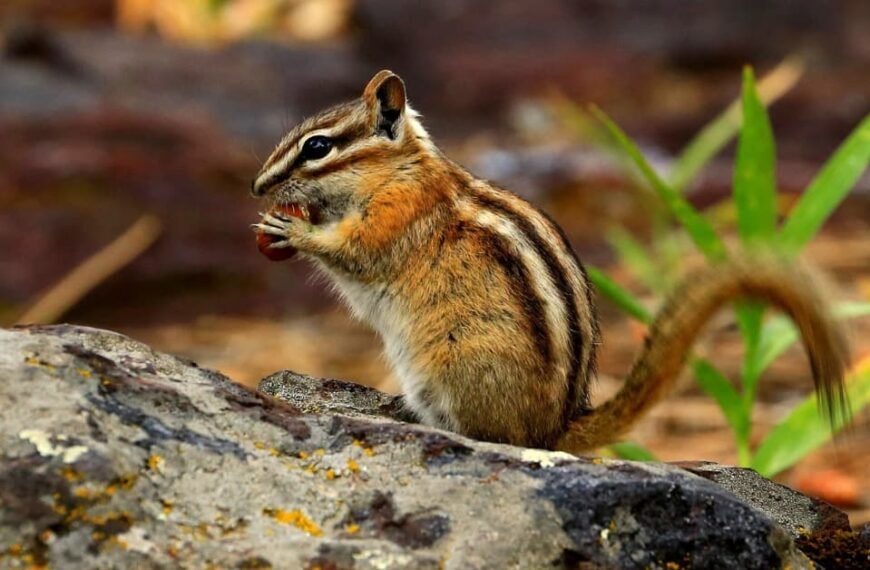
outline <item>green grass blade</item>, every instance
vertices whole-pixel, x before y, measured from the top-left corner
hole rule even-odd
[[[755,369],[760,375],[785,351],[798,340],[798,332],[793,323],[787,317],[777,316],[770,319],[764,324],[761,334]]]
[[[638,461],[657,461],[655,455],[642,445],[630,442],[619,442],[608,447],[617,457],[624,459]]]
[[[776,223],[776,197],[775,148],[772,130],[766,110],[756,90],[754,76],[751,68],[745,67],[743,75],[742,102],[743,122],[738,141],[733,179],[734,199],[737,207],[738,231],[743,245],[754,245],[765,242],[774,234]]]
[[[678,193],[662,180],[630,138],[600,109],[593,106],[590,111],[606,128],[639,170],[647,182],[656,192],[669,211],[682,225],[695,244],[705,255],[710,261],[719,261],[726,258],[727,252],[723,244],[709,223]]]
[[[737,439],[748,443],[749,435],[749,422],[744,410],[742,398],[728,380],[708,361],[698,357],[692,364],[695,377],[702,390],[718,404],[727,421],[734,431]]]
[[[832,312],[835,318],[842,319],[848,319],[867,316],[870,316],[870,302],[845,302],[839,304],[833,308]]]
[[[849,417],[857,415],[860,410],[870,402],[870,367],[865,367],[849,375],[845,384],[850,414],[834,416],[833,427],[819,408],[819,403],[815,395],[811,395],[794,408],[788,417],[770,432],[759,447],[752,460],[751,467],[765,477],[772,477],[791,466],[813,450],[827,442],[835,432],[843,427]]]
[[[653,259],[641,243],[625,230],[619,227],[615,227],[607,232],[606,239],[616,252],[620,261],[637,280],[641,281],[647,288],[660,293],[667,285],[663,275],[662,269]]]
[[[758,359],[764,310],[764,304],[752,302],[742,302],[737,304],[736,311],[738,324],[745,347],[741,373],[741,377],[744,405],[749,411],[754,403],[758,382],[762,371],[758,365]]]
[[[779,242],[786,252],[796,254],[810,241],[831,214],[846,196],[870,163],[870,114],[868,114],[839,147],[822,168],[807,188],[784,223],[779,236]]]
[[[704,127],[684,148],[674,165],[669,178],[671,187],[680,192],[694,180],[703,167],[731,141],[739,131],[742,120],[740,98],[730,105],[718,116]],[[769,105],[790,90],[797,82],[803,73],[804,66],[801,60],[795,57],[790,57],[785,60],[758,82],[758,91],[764,104]]]
[[[618,284],[597,268],[586,265],[586,271],[587,275],[600,294],[608,298],[622,310],[637,320],[647,324],[652,321],[652,315],[633,294]]]

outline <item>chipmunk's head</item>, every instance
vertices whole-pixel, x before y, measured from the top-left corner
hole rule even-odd
[[[265,197],[277,204],[291,204],[299,206],[312,223],[317,224],[341,219],[349,210],[361,204],[379,187],[401,172],[411,175],[410,170],[419,166],[419,155],[433,148],[428,135],[417,119],[417,114],[408,106],[404,82],[390,71],[382,70],[371,79],[359,99],[330,108],[304,121],[287,134],[264,164],[251,185],[254,197]]]

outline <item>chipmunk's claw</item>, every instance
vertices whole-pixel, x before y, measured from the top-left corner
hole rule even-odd
[[[261,223],[257,224],[253,224],[252,227],[258,232],[281,237],[286,236],[287,231],[285,227]]]
[[[261,222],[263,224],[281,228],[286,227],[293,223],[294,218],[290,217],[285,217],[279,214],[267,213],[263,215]]]

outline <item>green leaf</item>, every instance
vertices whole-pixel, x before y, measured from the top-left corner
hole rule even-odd
[[[597,268],[590,266],[586,266],[586,272],[589,279],[599,292],[617,305],[622,310],[637,320],[647,324],[652,321],[652,316],[637,298],[630,292],[618,284]]]
[[[769,433],[758,449],[751,463],[751,467],[765,477],[772,477],[793,465],[807,454],[825,443],[844,426],[850,416],[854,416],[866,405],[870,402],[870,366],[849,375],[846,381],[847,400],[850,413],[844,416],[836,415],[833,419],[833,427],[819,408],[819,402],[814,394],[809,396],[793,409],[789,416]]]
[[[745,67],[743,77],[742,101],[743,123],[738,141],[733,180],[735,202],[737,207],[739,236],[744,245],[752,245],[765,242],[774,234],[776,222],[776,196],[775,151],[773,135],[767,112],[756,91],[754,77],[751,68]]]
[[[805,191],[784,223],[779,236],[780,245],[789,253],[796,254],[809,242],[848,193],[870,164],[870,114],[868,114],[840,146],[826,163]]]
[[[740,99],[730,105],[718,116],[704,127],[686,146],[673,166],[669,180],[672,187],[680,193],[691,182],[708,162],[726,146],[737,133],[740,128],[742,117]],[[769,105],[790,90],[797,82],[803,73],[803,64],[798,58],[790,57],[785,60],[758,82],[758,91],[763,102]]]
[[[796,328],[788,318],[783,316],[776,316],[768,320],[762,328],[755,367],[760,375],[784,352],[798,339],[798,333]]]
[[[847,319],[866,316],[870,316],[870,302],[845,302],[837,305],[832,312],[835,317],[839,319]]]
[[[661,268],[647,252],[643,245],[628,232],[620,227],[615,227],[607,232],[607,240],[617,253],[620,261],[634,277],[638,279],[647,287],[655,291],[662,291],[666,285]]]
[[[591,112],[606,128],[639,170],[647,182],[656,192],[669,211],[682,225],[693,241],[709,260],[719,261],[727,258],[727,251],[718,236],[708,222],[678,193],[662,180],[645,158],[638,148],[622,130],[599,108],[592,106]]]
[[[698,357],[692,364],[695,377],[701,389],[713,399],[720,407],[727,421],[734,431],[737,439],[748,446],[749,434],[749,421],[744,409],[742,398],[728,380],[708,361]]]
[[[610,449],[614,454],[623,459],[638,461],[657,461],[657,458],[649,450],[642,446],[642,445],[630,442],[620,442],[609,446]]]
[[[741,376],[744,403],[747,409],[751,409],[754,402],[758,380],[761,375],[761,370],[757,364],[764,310],[764,304],[755,302],[742,302],[737,304],[736,311],[738,324],[745,347]]]

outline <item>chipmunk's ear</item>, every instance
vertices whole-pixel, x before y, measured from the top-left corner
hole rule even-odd
[[[404,84],[400,77],[387,70],[381,70],[369,82],[364,91],[363,98],[371,112],[377,133],[392,139],[396,138],[398,131],[396,127],[405,112],[406,104],[406,94]]]

